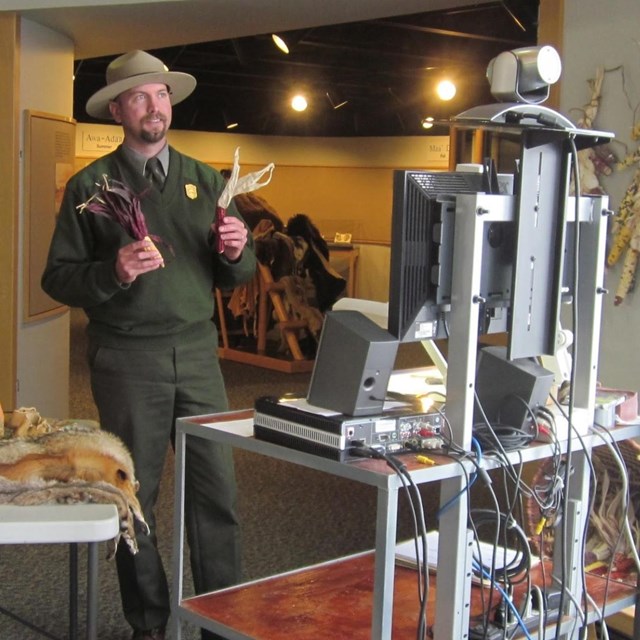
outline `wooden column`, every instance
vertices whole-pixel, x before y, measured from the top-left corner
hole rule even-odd
[[[0,381],[0,403],[7,409],[14,409],[16,398],[17,356],[17,279],[19,202],[18,193],[19,151],[19,20],[17,14],[10,12],[0,12],[0,92],[0,182]]]
[[[562,60],[563,54],[564,1],[565,0],[540,0],[539,11],[538,44],[543,45],[547,44],[553,46],[558,52]],[[560,89],[562,77],[559,82],[550,87],[550,95],[544,105],[557,110],[560,108]]]

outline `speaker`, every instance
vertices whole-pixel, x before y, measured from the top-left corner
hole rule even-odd
[[[491,425],[507,425],[517,428],[528,428],[532,422],[529,410],[534,411],[538,407],[546,404],[554,378],[554,374],[540,365],[532,358],[519,358],[508,361],[506,347],[492,346],[481,349],[478,358],[476,377],[476,392],[478,401]],[[474,420],[477,423],[484,422],[476,405]]]
[[[382,412],[390,375],[393,369],[399,342],[385,330],[360,312],[351,310],[328,311],[325,316],[307,397],[307,401],[312,405],[347,415],[358,416]]]

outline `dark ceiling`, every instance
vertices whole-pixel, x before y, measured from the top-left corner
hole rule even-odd
[[[172,128],[201,131],[224,132],[229,122],[238,122],[233,133],[305,136],[394,136],[423,134],[422,119],[427,116],[444,119],[477,105],[493,102],[485,76],[487,63],[501,51],[536,44],[539,0],[505,0],[461,8],[316,28],[279,34],[289,43],[290,53],[285,55],[275,47],[269,34],[159,49],[150,52],[161,58],[171,70],[191,73],[199,82],[194,93],[174,109]],[[84,109],[88,96],[104,85],[106,65],[116,56],[76,60],[74,95],[74,118],[81,122],[91,122]],[[435,97],[434,83],[445,75],[457,83],[458,91],[454,99],[445,104]],[[295,89],[305,91],[310,107],[303,113],[293,112],[288,103]],[[436,126],[430,133],[446,133]]]

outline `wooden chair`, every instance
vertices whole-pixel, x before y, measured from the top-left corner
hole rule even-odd
[[[280,282],[275,282],[268,266],[258,262],[257,274],[259,285],[257,317],[256,351],[230,347],[229,332],[225,316],[225,299],[222,292],[216,288],[216,300],[222,344],[218,352],[221,358],[258,366],[287,373],[308,372],[313,368],[314,360],[306,357],[301,348],[298,336],[301,329],[310,329],[307,320],[294,318],[287,309],[284,285]],[[276,320],[276,324],[288,349],[288,356],[278,357],[267,353],[267,336],[270,324],[272,310]]]

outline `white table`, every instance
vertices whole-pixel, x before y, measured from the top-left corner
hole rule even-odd
[[[78,577],[77,544],[88,543],[87,594],[87,639],[93,640],[97,639],[98,569],[98,543],[115,538],[119,534],[120,523],[116,506],[112,504],[45,504],[29,506],[0,505],[0,544],[43,544],[68,543],[70,547],[69,616],[69,640],[76,640],[78,636],[77,625]],[[0,611],[29,627],[34,628],[32,624],[0,606]]]

